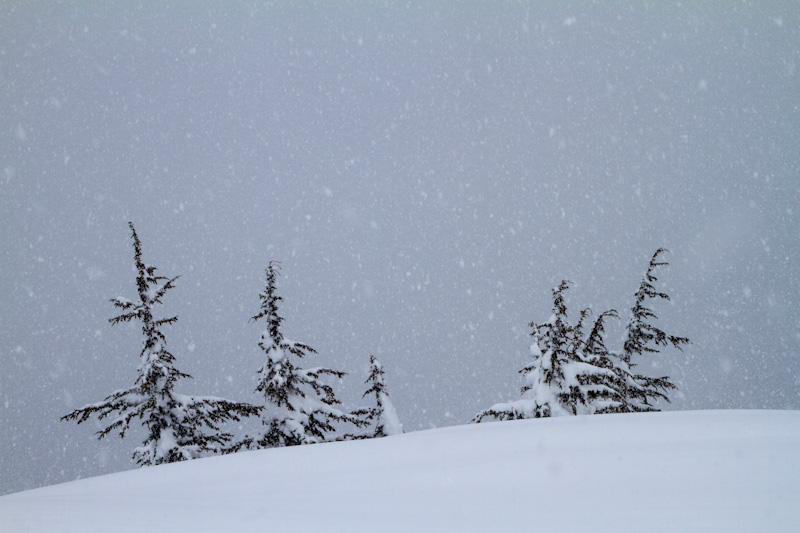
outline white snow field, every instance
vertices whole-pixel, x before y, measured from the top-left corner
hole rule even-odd
[[[800,411],[735,411],[731,410],[570,417],[468,425],[416,432],[386,438],[256,451],[135,470],[17,493],[0,497],[0,532],[122,532],[409,531],[647,531],[769,532],[800,531]]]

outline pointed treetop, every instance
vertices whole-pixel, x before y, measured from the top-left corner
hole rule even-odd
[[[281,296],[276,295],[277,282],[277,278],[280,274],[281,267],[279,261],[271,260],[265,270],[267,284],[263,292],[258,295],[261,302],[261,308],[260,312],[251,318],[251,321],[256,321],[264,317],[268,317],[268,319],[276,321],[278,326],[283,319],[277,315],[278,309],[278,302],[283,301]]]
[[[644,305],[645,300],[649,298],[671,300],[667,294],[656,290],[653,284],[658,279],[654,274],[656,267],[669,265],[666,261],[659,261],[659,257],[669,251],[665,248],[659,248],[651,258],[646,272],[635,295],[635,302],[632,308],[624,342],[622,355],[625,361],[629,363],[633,354],[652,353],[659,353],[658,347],[670,345],[681,350],[683,345],[691,343],[688,338],[669,335],[651,324],[647,323],[647,319],[654,319],[658,318],[652,309]]]

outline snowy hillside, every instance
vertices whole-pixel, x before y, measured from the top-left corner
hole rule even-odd
[[[706,411],[572,417],[481,424],[424,431],[380,439],[256,451],[130,471],[0,497],[0,530],[5,532],[248,531],[706,531],[798,531],[800,519],[800,411]]]

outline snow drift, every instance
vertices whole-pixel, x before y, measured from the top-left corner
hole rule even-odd
[[[797,531],[800,519],[800,411],[704,411],[568,417],[478,424],[411,433],[387,438],[255,451],[147,468],[63,484],[0,497],[0,530],[7,532],[255,531],[686,531]]]

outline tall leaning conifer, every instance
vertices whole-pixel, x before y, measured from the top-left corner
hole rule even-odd
[[[650,306],[653,300],[671,300],[667,294],[656,289],[654,284],[657,280],[655,270],[659,267],[669,265],[660,258],[667,250],[660,247],[654,254],[634,296],[634,302],[625,330],[622,349],[615,353],[617,361],[615,370],[619,377],[623,402],[617,411],[622,412],[646,412],[659,410],[655,403],[659,399],[669,401],[668,392],[676,388],[675,384],[666,376],[654,378],[633,371],[637,364],[635,360],[649,354],[659,353],[663,347],[672,346],[680,350],[691,341],[688,338],[670,335],[654,325],[654,321],[658,318]]]

